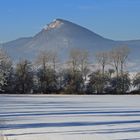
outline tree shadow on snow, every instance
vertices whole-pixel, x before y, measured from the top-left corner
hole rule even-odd
[[[129,120],[127,121],[110,121],[106,122],[108,121],[104,122],[65,122],[49,123],[39,123],[23,124],[7,124],[3,126],[0,126],[0,129],[22,129],[33,128],[37,128],[52,127],[71,127],[86,126],[90,126],[105,125],[116,125],[131,124],[140,124],[140,120]]]

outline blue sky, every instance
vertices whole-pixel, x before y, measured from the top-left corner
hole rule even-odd
[[[0,0],[0,42],[3,42],[15,39],[20,37],[24,37],[31,36],[35,34],[40,31],[42,27],[52,21],[53,19],[58,18],[66,19],[79,24],[103,36],[107,38],[118,40],[140,39],[140,0]]]

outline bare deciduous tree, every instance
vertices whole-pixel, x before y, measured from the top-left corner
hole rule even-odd
[[[110,63],[111,61],[110,65],[111,63],[112,67],[113,65],[116,71],[116,75],[118,76],[119,75],[119,71],[123,76],[124,66],[126,63],[126,61],[128,57],[130,51],[128,47],[127,46],[123,46],[121,47],[114,48],[111,52],[110,50]]]
[[[59,60],[57,51],[50,51],[50,56],[51,54],[50,60],[52,64],[52,68],[55,72],[56,71],[56,67]]]
[[[57,85],[57,77],[56,68],[58,61],[58,55],[56,51],[51,50],[47,50],[45,51],[40,53],[37,59],[36,63],[38,64],[39,68],[37,74],[38,81],[40,84],[41,92],[46,93],[53,91],[55,91],[52,89],[55,89],[56,91]]]
[[[119,49],[118,48],[114,48],[113,50],[112,48],[112,52],[111,50],[109,54],[110,59],[110,63],[115,69],[117,77],[119,76],[119,68],[120,62]]]
[[[55,72],[56,68],[56,65],[58,61],[58,53],[55,51],[49,50],[45,50],[47,51],[40,52],[37,58],[36,64],[38,64],[38,65],[43,67],[44,69],[48,68],[52,68]]]
[[[77,77],[80,75],[81,80],[80,81],[81,83],[80,84],[83,90],[85,89],[84,86],[85,88],[85,83],[84,83],[86,80],[86,78],[89,72],[88,65],[89,61],[88,63],[89,59],[89,54],[87,50],[82,50],[75,48],[74,48],[70,50],[69,59],[70,59],[69,61],[70,71],[72,71],[72,74],[73,82],[75,82],[75,84],[78,84],[79,81],[77,80],[76,82]]]
[[[21,60],[16,66],[16,81],[15,85],[16,83],[16,89],[14,89],[20,93],[27,94],[25,93],[30,93],[32,89],[33,85],[33,74],[32,67],[31,63],[27,60]]]
[[[79,60],[80,70],[83,76],[85,81],[86,81],[87,74],[89,73],[88,65],[89,63],[89,52],[86,50],[79,50]]]
[[[75,49],[71,49],[70,54],[70,62],[73,72],[76,71],[81,71],[84,77],[86,75],[88,67],[88,62],[89,64],[88,60],[89,62],[89,52],[86,50]]]
[[[119,74],[121,74],[122,80],[121,84],[122,82],[122,92],[124,92],[124,77],[123,79],[124,75],[123,77],[124,73],[124,67],[126,63],[127,57],[128,59],[129,52],[130,52],[128,47],[127,46],[123,46],[115,48],[110,52],[110,60],[112,67],[113,65],[116,71],[116,75],[118,80]]]
[[[70,61],[69,59],[70,64],[71,65],[69,65],[73,72],[74,73],[79,70],[79,59],[80,61],[79,54],[79,50],[74,48],[70,50],[69,57]]]
[[[37,58],[36,63],[36,64],[40,66],[44,69],[45,69],[50,65],[51,55],[49,51],[43,51],[45,52],[40,52]]]
[[[97,53],[96,54],[96,58],[98,63],[102,68],[102,73],[104,76],[105,68],[105,67],[108,63],[108,52],[99,52]]]
[[[124,67],[126,63],[126,61],[128,58],[128,56],[130,52],[130,49],[126,46],[122,46],[124,47],[119,47],[120,61],[120,69],[122,76],[124,72]]]

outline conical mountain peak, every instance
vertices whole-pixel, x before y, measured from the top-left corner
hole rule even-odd
[[[24,58],[33,60],[34,59],[35,59],[40,51],[45,51],[49,49],[56,50],[58,50],[58,52],[62,58],[62,59],[66,59],[66,58],[69,54],[69,50],[73,48],[82,49],[86,49],[90,52],[95,54],[97,52],[101,50],[104,51],[109,50],[116,46],[122,45],[126,45],[130,47],[130,48],[135,51],[132,51],[131,56],[133,56],[133,58],[139,59],[139,52],[140,40],[134,41],[115,41],[105,38],[90,30],[77,24],[70,21],[58,18],[57,18],[50,23],[46,26],[38,33],[32,37],[26,38],[22,38],[12,41],[6,43],[0,44],[9,54],[14,60],[18,60],[20,58]]]

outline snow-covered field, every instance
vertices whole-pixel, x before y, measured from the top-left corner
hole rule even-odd
[[[103,96],[55,96],[57,95],[46,96],[42,95],[38,96],[27,95],[23,96],[12,95],[0,95],[0,128],[3,133],[8,136],[8,140],[140,140],[140,96],[109,96],[111,95]]]

